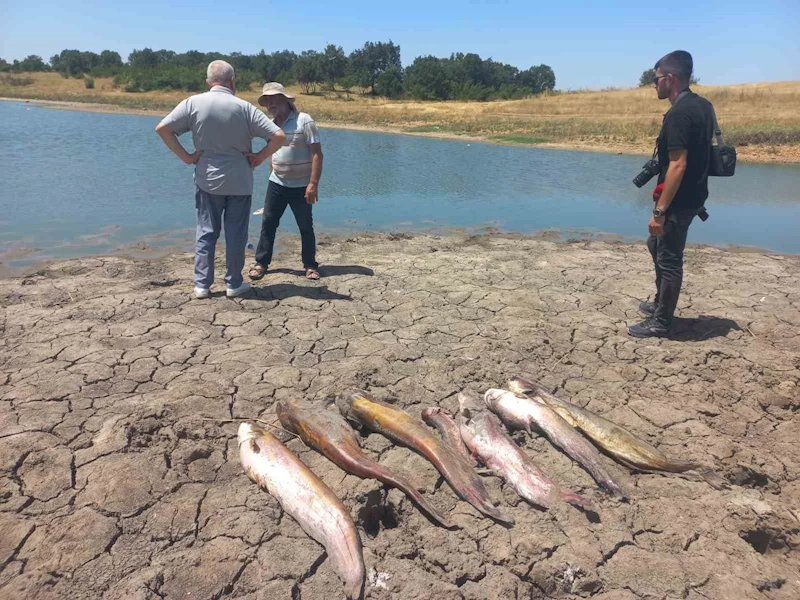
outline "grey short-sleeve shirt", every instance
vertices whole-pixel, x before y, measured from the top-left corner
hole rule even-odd
[[[268,141],[279,129],[264,113],[248,102],[236,97],[230,89],[222,86],[215,86],[208,92],[192,96],[183,101],[161,121],[178,136],[191,131],[195,148],[203,152],[195,167],[195,182],[200,189],[214,195],[251,195],[253,188],[253,171],[243,153],[252,151],[251,139],[258,137]]]

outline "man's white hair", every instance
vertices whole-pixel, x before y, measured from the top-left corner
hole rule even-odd
[[[221,60],[215,60],[210,63],[207,69],[207,83],[211,84],[214,83],[228,85],[232,84],[235,74],[234,69],[228,62]]]

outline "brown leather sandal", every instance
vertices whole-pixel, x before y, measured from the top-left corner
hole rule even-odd
[[[251,280],[260,280],[265,276],[267,272],[267,268],[255,262],[250,268],[248,272],[248,275]]]

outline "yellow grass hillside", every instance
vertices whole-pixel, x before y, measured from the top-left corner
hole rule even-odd
[[[298,97],[298,105],[324,125],[354,127],[433,136],[461,136],[503,142],[624,152],[650,152],[668,103],[657,99],[653,88],[559,93],[512,101],[478,102],[425,102],[371,98],[343,92],[330,92],[303,96],[298,88],[292,90]],[[722,128],[729,140],[735,143],[742,159],[776,162],[800,162],[800,81],[721,86],[696,86],[696,90],[714,103]],[[114,87],[110,79],[96,79],[94,89],[87,89],[82,79],[65,79],[54,72],[0,76],[0,97],[101,104],[112,110],[141,110],[158,113],[167,111],[188,94],[184,92],[128,93]],[[259,93],[253,90],[240,90],[239,95],[254,103]]]

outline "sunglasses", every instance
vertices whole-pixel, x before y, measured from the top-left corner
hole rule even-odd
[[[669,74],[666,75],[656,76],[653,78],[653,84],[657,86],[659,83],[660,79],[668,77]]]

